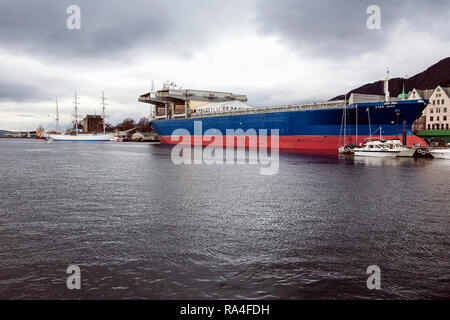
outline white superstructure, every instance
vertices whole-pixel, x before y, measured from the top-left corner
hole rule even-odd
[[[207,104],[201,107],[197,108],[197,112],[206,113],[221,113],[225,112],[242,111],[254,109],[254,108],[248,105],[243,102],[236,100],[234,101],[219,102],[215,103]]]

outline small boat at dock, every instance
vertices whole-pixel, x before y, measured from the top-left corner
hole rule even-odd
[[[395,140],[381,141],[375,140],[377,141],[370,141],[366,142],[364,146],[360,147],[355,147],[353,150],[355,156],[361,156],[382,157],[397,157],[401,152],[406,151],[407,148],[403,148],[399,140]]]
[[[123,142],[123,139],[119,133],[115,133],[111,139],[109,140],[112,142]]]
[[[443,149],[435,148],[437,149],[433,149],[429,150],[429,152],[434,158],[441,159],[445,159],[450,160],[450,148],[441,148]]]

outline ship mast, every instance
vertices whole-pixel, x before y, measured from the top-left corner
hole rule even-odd
[[[150,105],[150,110],[149,119],[151,122],[153,118],[154,119],[156,115],[156,109],[155,105],[151,104]],[[154,82],[154,80],[152,80],[151,83],[151,89],[149,94],[149,98],[155,98],[156,96]]]
[[[105,99],[106,99],[104,95],[104,90],[102,93],[102,101],[101,103],[102,107],[102,111],[103,127],[103,134],[106,134],[105,117],[106,119],[105,109],[105,105],[108,105],[105,103]]]
[[[356,136],[355,141],[355,145],[358,146],[358,106],[356,103],[355,110],[355,132]]]
[[[75,123],[76,133],[78,136],[78,103],[79,105],[78,100],[78,98],[76,94],[76,92],[75,91],[74,99],[74,103],[75,113],[74,112],[75,119]]]
[[[346,110],[347,106],[345,104],[344,106],[344,111],[343,109],[344,115],[344,148],[347,145],[346,140],[346,132],[347,118],[346,120],[347,116]]]
[[[60,117],[59,119],[59,114],[58,101],[56,96],[56,129],[58,133],[59,131],[59,123]]]
[[[366,111],[368,115],[368,121],[369,129],[370,141],[372,141],[372,134],[371,129],[370,114],[369,107],[367,107]]]
[[[389,68],[387,68],[386,79],[384,80],[384,84],[385,100],[386,102],[390,101],[389,84],[390,77],[389,79],[389,77],[390,73]]]

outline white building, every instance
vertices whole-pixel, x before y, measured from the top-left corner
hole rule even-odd
[[[413,132],[419,132],[425,130],[449,130],[450,124],[450,88],[443,88],[440,86],[434,89],[424,90],[413,89],[408,95],[408,100],[425,99],[429,99],[429,105],[424,110],[421,117],[413,123]]]
[[[438,86],[433,93],[429,99],[430,103],[425,110],[424,114],[426,118],[427,130],[449,130],[450,122],[450,88],[443,88]]]

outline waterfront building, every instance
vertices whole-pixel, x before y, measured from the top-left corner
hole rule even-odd
[[[449,130],[450,122],[450,88],[443,88],[438,86],[434,91],[429,99],[430,103],[428,107],[424,110],[424,114],[426,118],[426,123],[427,125],[426,130]]]
[[[450,124],[450,88],[445,88],[438,86],[437,88],[424,90],[413,89],[408,95],[408,100],[423,99],[429,100],[429,105],[424,110],[419,118],[413,123],[412,130],[415,133],[427,130],[449,130]]]
[[[95,115],[86,115],[84,119],[83,120],[83,132],[87,133],[102,132],[103,130],[103,119],[101,116]]]

